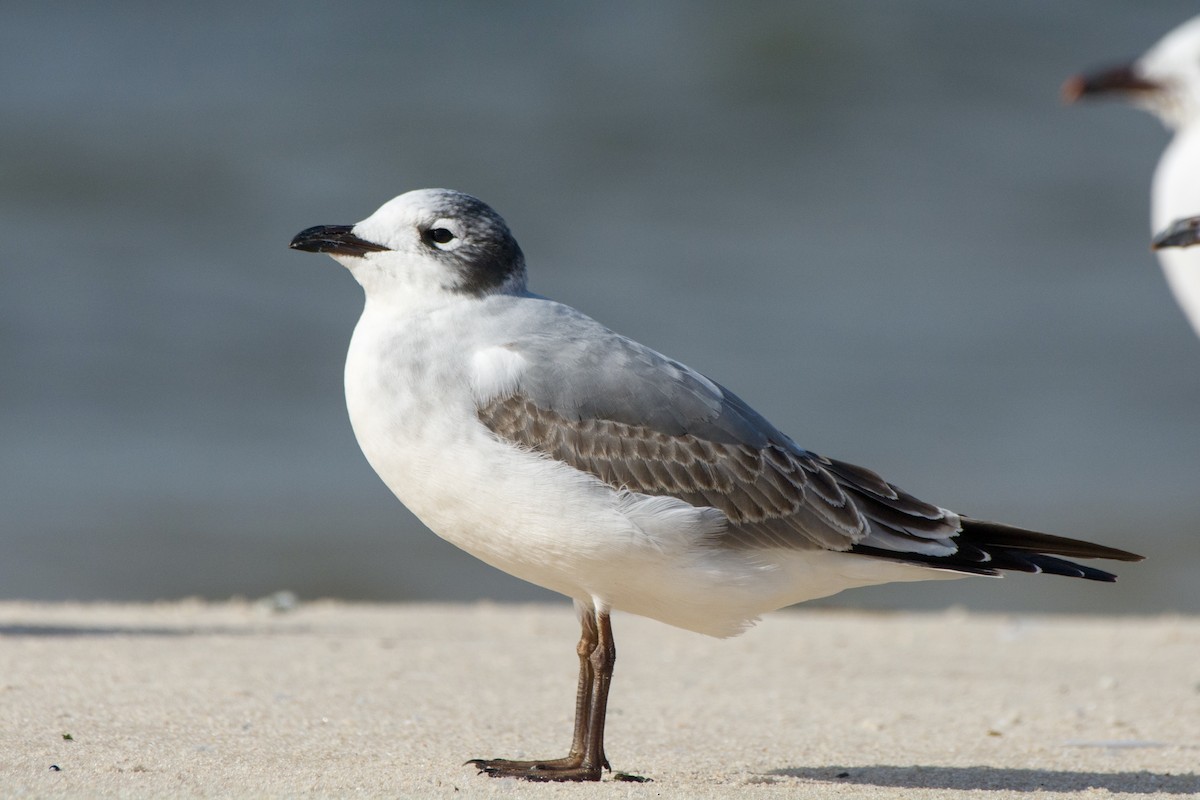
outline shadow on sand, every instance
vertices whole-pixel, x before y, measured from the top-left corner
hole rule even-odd
[[[1200,774],[1193,773],[1117,772],[1112,773],[1000,768],[982,766],[972,767],[906,766],[872,765],[852,767],[837,766],[784,768],[773,770],[770,774],[823,782],[912,789],[936,789],[1044,792],[1079,792],[1101,789],[1114,793],[1200,795]]]

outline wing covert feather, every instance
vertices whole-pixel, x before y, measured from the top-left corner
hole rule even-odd
[[[499,438],[588,472],[610,486],[649,495],[677,497],[693,505],[717,507],[731,522],[716,543],[732,547],[777,547],[846,550],[863,541],[885,549],[921,549],[932,545],[931,554],[954,549],[943,541],[957,531],[956,519],[947,519],[944,512],[897,490],[869,471],[831,461],[801,449],[773,429],[762,436],[768,442],[759,449],[744,443],[708,441],[692,433],[672,434],[609,419],[568,419],[518,394],[485,402],[477,409],[480,420]]]

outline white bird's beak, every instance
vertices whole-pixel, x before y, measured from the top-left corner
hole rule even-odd
[[[1161,85],[1140,75],[1132,62],[1113,67],[1105,68],[1073,76],[1063,83],[1062,95],[1065,102],[1072,103],[1089,96],[1119,94],[1128,94],[1157,91],[1161,89]]]

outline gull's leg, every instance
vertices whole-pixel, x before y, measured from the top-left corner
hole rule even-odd
[[[568,756],[556,759],[522,761],[502,759],[477,759],[466,762],[477,767],[479,771],[494,777],[515,777],[536,781],[576,781],[599,780],[602,767],[609,766],[604,758],[602,741],[595,745],[589,739],[596,729],[592,721],[595,712],[597,679],[595,664],[601,649],[598,616],[594,609],[576,602],[581,624],[581,636],[577,646],[580,668],[576,699],[576,711],[572,743]],[[604,704],[611,679],[612,661],[610,657],[600,661],[607,661],[607,676],[604,681],[604,698],[600,707],[601,720],[599,728],[601,738],[603,734]],[[611,652],[611,628],[608,624],[608,614],[603,617]]]
[[[590,664],[593,682],[590,694],[590,705],[587,717],[587,728],[583,737],[584,746],[583,765],[593,764],[598,771],[600,767],[609,768],[603,743],[608,698],[616,655],[609,614],[605,611],[597,611],[594,622],[596,634],[595,644],[587,660]]]
[[[594,672],[591,656],[597,645],[599,636],[594,611],[589,608],[580,608],[579,613],[581,624],[581,637],[577,645],[577,653],[580,663],[577,690],[574,728],[571,748],[565,760],[578,764],[582,763],[585,752],[592,711]],[[609,763],[602,760],[603,766],[607,768]]]

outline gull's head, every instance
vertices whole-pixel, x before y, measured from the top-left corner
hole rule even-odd
[[[296,235],[289,246],[294,249],[328,254],[350,270],[369,295],[397,292],[479,295],[524,290],[525,270],[523,253],[502,218],[484,202],[464,193],[439,188],[410,191],[387,202],[369,217],[353,225],[314,226]]]
[[[1200,119],[1200,15],[1175,28],[1143,55],[1132,62],[1087,72],[1068,79],[1063,87],[1064,98],[1069,102],[1092,96],[1118,96],[1156,115],[1170,128],[1178,130]]]

